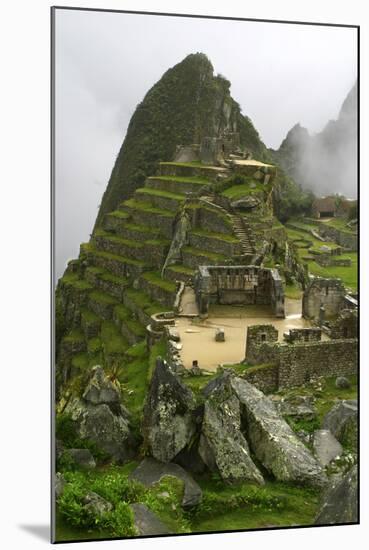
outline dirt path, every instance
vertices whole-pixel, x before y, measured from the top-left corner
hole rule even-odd
[[[246,344],[246,330],[249,325],[260,324],[273,324],[279,332],[279,340],[283,342],[283,333],[292,328],[301,328],[310,326],[310,323],[301,317],[301,300],[286,299],[286,319],[276,319],[268,307],[248,307],[212,306],[208,319],[198,322],[194,322],[187,318],[177,318],[176,323],[183,345],[181,353],[182,360],[186,368],[191,367],[193,360],[197,360],[200,367],[210,371],[216,370],[217,366],[222,363],[238,363],[245,358]],[[215,330],[219,327],[224,327],[226,342],[215,342]],[[189,295],[189,305],[192,303]]]

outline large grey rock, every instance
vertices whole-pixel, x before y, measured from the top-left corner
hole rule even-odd
[[[202,492],[200,487],[194,480],[190,474],[177,464],[169,463],[166,464],[158,461],[150,457],[146,457],[140,464],[131,474],[130,478],[137,480],[146,486],[150,486],[166,476],[172,476],[183,481],[184,483],[184,493],[182,501],[182,508],[190,508],[199,504],[202,498]]]
[[[152,456],[162,462],[169,462],[189,444],[195,432],[195,424],[193,416],[196,404],[191,390],[183,384],[177,376],[162,359],[158,358],[152,377],[145,403],[142,429],[146,447]]]
[[[349,389],[351,386],[349,379],[343,376],[339,376],[336,378],[335,385],[336,387],[340,389]]]
[[[96,463],[92,454],[88,449],[67,449],[65,452],[71,457],[75,464],[83,468],[92,469],[96,467]]]
[[[315,486],[322,486],[327,482],[327,478],[320,465],[307,448],[297,437],[283,418],[279,415],[273,402],[254,386],[246,381],[239,378],[232,378],[231,385],[242,406],[242,414],[245,425],[246,438],[254,454],[267,470],[274,475],[276,479]]]
[[[82,398],[75,397],[70,400],[65,408],[65,413],[70,414],[72,419],[75,423],[76,431],[81,438],[92,441],[102,450],[115,460],[122,462],[130,459],[134,454],[136,442],[131,432],[127,411],[120,405],[120,394],[118,389],[110,386],[110,382],[103,373],[101,367],[95,367],[88,382]]]
[[[292,417],[297,420],[313,420],[316,416],[316,411],[314,407],[312,398],[309,396],[294,396],[293,398],[281,400],[277,405],[279,412],[283,415]]]
[[[320,509],[316,518],[315,523],[319,525],[346,523],[358,523],[358,475],[356,464],[342,479],[332,484],[327,490],[324,496]]]
[[[226,483],[249,481],[260,484],[264,483],[263,477],[251,458],[248,444],[241,431],[240,402],[233,393],[230,383],[231,376],[221,377],[222,382],[217,385],[212,384],[213,389],[205,405],[199,447],[199,454],[210,470],[218,472]]]
[[[232,208],[241,209],[248,209],[257,207],[260,203],[260,199],[252,195],[248,195],[250,196],[245,196],[241,198],[231,202],[231,206]]]
[[[85,510],[94,517],[99,517],[113,509],[113,505],[102,497],[96,493],[92,491],[88,492],[83,500]]]
[[[323,422],[323,428],[331,431],[332,433],[340,443],[353,447],[357,447],[358,435],[357,416],[358,412],[357,405],[357,400],[342,400],[333,407],[325,416]]]
[[[147,536],[167,534],[171,533],[168,527],[145,505],[140,503],[130,505],[134,516],[134,525],[138,535],[141,536]]]
[[[95,405],[104,404],[111,404],[113,403],[120,404],[121,396],[119,389],[106,377],[102,366],[97,365],[92,368],[91,372],[92,374],[83,394],[83,399],[87,402]]]
[[[313,435],[313,446],[316,456],[320,463],[324,466],[328,465],[330,462],[342,454],[343,450],[341,445],[329,430],[324,429],[320,429],[315,431]]]

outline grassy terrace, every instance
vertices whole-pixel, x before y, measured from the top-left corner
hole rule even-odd
[[[232,235],[227,235],[227,234],[211,232],[200,229],[196,229],[196,230],[191,231],[192,234],[201,237],[205,237],[219,240],[231,243],[236,243],[240,242],[238,238]]]
[[[116,318],[128,327],[129,331],[133,333],[136,337],[144,337],[146,333],[145,328],[141,324],[141,323],[132,317],[132,313],[127,307],[122,304],[118,304],[114,309],[114,313]]]
[[[67,273],[59,280],[61,284],[63,284],[71,287],[77,290],[92,290],[93,286],[87,281],[79,278],[79,274],[77,273]]]
[[[148,234],[151,238],[154,234],[155,237],[158,233],[159,234],[157,230],[156,231],[149,227],[149,226],[137,224],[129,222],[127,222],[122,226],[123,230],[125,228],[132,231],[138,232],[143,234],[143,238],[147,238]]]
[[[147,179],[152,180],[174,182],[184,183],[197,184],[200,186],[207,185],[209,184],[209,180],[199,177],[194,177],[196,176],[191,177],[171,176],[164,175],[162,176],[152,176]]]
[[[82,252],[102,258],[107,260],[111,260],[139,267],[144,267],[147,265],[143,261],[137,260],[132,259],[117,255],[107,252],[96,249],[91,243],[82,243],[81,248]]]
[[[110,321],[104,321],[101,327],[101,331],[100,335],[104,350],[108,354],[124,354],[127,349],[128,349],[129,345],[123,336],[122,336],[114,322]]]
[[[195,270],[190,268],[183,265],[172,265],[167,268],[167,269],[176,273],[182,273],[193,277],[196,271]]]
[[[302,240],[309,240],[312,244],[311,249],[320,252],[320,249],[323,245],[332,248],[337,248],[338,245],[334,242],[323,242],[315,238],[311,235],[307,236],[305,232],[287,228],[286,229],[289,238],[292,242],[298,239],[297,246],[297,251],[300,258],[303,263],[307,263],[309,271],[312,275],[328,278],[340,278],[346,286],[354,291],[357,289],[358,281],[358,266],[357,253],[353,252],[347,253],[337,256],[338,259],[343,259],[350,258],[352,263],[350,267],[341,267],[335,266],[323,267],[319,265],[313,260],[304,261],[304,257],[310,256],[308,249],[305,247],[299,247],[299,241],[302,245]]]
[[[95,237],[101,237],[113,243],[115,243],[125,245],[134,248],[141,248],[144,246],[143,243],[135,241],[136,240],[126,239],[124,238],[108,232],[101,229],[97,229],[94,234]]]
[[[169,281],[163,280],[159,272],[145,272],[142,276],[141,278],[162,289],[169,292],[175,292],[176,288],[176,284]]]
[[[164,162],[160,162],[160,165],[180,166],[184,167],[191,166],[201,168],[208,168],[210,167],[217,168],[210,165],[203,164],[201,161],[195,161],[184,163],[186,162],[179,162],[168,161]]]
[[[258,194],[265,191],[267,189],[259,182],[253,182],[255,186],[252,186],[248,183],[234,186],[230,187],[221,193],[223,197],[224,196],[231,199],[236,199],[241,198],[246,195],[254,194]]]
[[[206,250],[203,250],[192,247],[187,246],[182,249],[184,253],[187,253],[196,256],[202,257],[206,257],[214,261],[225,261],[229,258],[221,254],[215,253],[210,252]]]
[[[167,210],[159,208],[153,207],[150,203],[138,201],[134,199],[130,199],[120,204],[120,208],[128,208],[134,210],[139,210],[145,212],[156,214],[170,218],[174,217],[174,212]]]
[[[157,197],[162,197],[175,200],[178,201],[182,201],[186,200],[184,194],[175,193],[144,187],[146,188],[140,188],[135,191],[135,192],[140,194],[143,195],[147,195]]]
[[[129,218],[129,214],[120,210],[115,210],[105,215],[109,217],[109,216],[120,219],[125,220]]]
[[[90,293],[89,297],[94,301],[101,304],[106,305],[113,305],[117,303],[117,300],[110,295],[102,291],[98,290],[94,290],[94,291]]]
[[[147,315],[151,315],[158,312],[163,311],[163,306],[159,303],[154,301],[144,292],[140,290],[130,289],[125,290],[125,295],[139,308],[144,311]]]

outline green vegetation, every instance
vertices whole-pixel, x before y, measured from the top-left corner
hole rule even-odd
[[[225,101],[230,108],[231,114],[229,124],[238,123],[241,144],[251,150],[258,159],[268,155],[266,149],[250,120],[241,114],[239,105],[231,98],[229,90],[230,84],[223,76],[214,76],[212,64],[204,54],[198,53],[187,56],[184,60],[165,72],[161,79],[149,90],[144,99],[137,107],[131,119],[124,142],[119,153],[106,190],[104,194],[95,226],[101,225],[104,214],[117,208],[119,201],[132,195],[134,190],[141,187],[147,176],[156,175],[158,162],[172,159],[178,144],[188,145],[201,142],[202,137],[212,135],[215,124],[219,125],[224,123],[223,106]]]
[[[123,264],[132,265],[138,267],[145,267],[145,263],[142,261],[133,259],[103,251],[96,249],[92,243],[83,243],[81,246],[82,254],[86,254],[109,261],[110,260],[119,262]]]
[[[83,279],[80,279],[79,273],[75,273],[71,272],[73,273],[68,273],[64,274],[62,278],[59,279],[60,283],[65,285],[70,286],[77,290],[89,290],[93,289],[93,286],[87,281]]]
[[[169,176],[164,175],[160,176],[152,176],[147,179],[151,180],[166,181],[184,183],[195,184],[199,184],[200,186],[207,185],[209,184],[209,180],[206,179],[201,177],[197,177],[193,176],[193,177],[170,176]]]
[[[146,272],[142,275],[142,279],[143,279],[160,288],[168,292],[172,292],[173,294],[176,290],[176,284],[170,281],[163,280],[161,277],[160,273],[156,272]]]
[[[230,199],[235,200],[243,197],[249,195],[256,194],[265,193],[267,189],[259,182],[252,180],[253,185],[250,185],[251,182],[239,185],[235,185],[228,188],[222,192],[222,195]]]
[[[183,274],[191,276],[191,277],[194,276],[195,272],[195,270],[190,268],[183,265],[178,265],[180,264],[176,265],[172,265],[167,268],[167,269],[176,273],[183,273]]]
[[[136,190],[136,193],[138,193],[141,195],[147,195],[155,197],[162,197],[170,199],[177,201],[184,201],[185,199],[184,195],[182,194],[175,193],[149,188],[140,188]]]
[[[203,501],[189,516],[193,532],[210,531],[227,531],[241,529],[252,529],[272,526],[309,525],[314,523],[314,519],[318,509],[319,496],[316,490],[292,486],[285,483],[269,482],[262,488],[247,483],[236,487],[228,487],[214,476],[208,479],[197,479],[203,490]]]
[[[111,321],[103,321],[101,328],[101,339],[103,346],[104,352],[108,354],[124,354],[128,347],[128,344],[124,337],[120,333],[118,327]]]
[[[134,199],[130,199],[125,201],[122,205],[123,207],[127,207],[134,210],[139,210],[145,212],[159,215],[170,218],[174,216],[174,213],[169,210],[164,209],[155,207],[150,204],[152,203],[142,202]]]
[[[191,234],[196,235],[200,237],[205,237],[231,243],[238,243],[239,241],[235,236],[222,233],[217,233],[204,230],[196,228],[196,229],[191,231]]]
[[[286,284],[285,287],[285,296],[286,298],[295,299],[301,299],[302,297],[303,292],[299,286],[290,284]]]
[[[182,249],[184,253],[187,253],[192,255],[197,256],[205,257],[212,261],[218,262],[222,261],[226,262],[228,259],[227,257],[221,254],[210,252],[206,250],[201,250],[193,247],[187,246]]]
[[[64,342],[73,344],[76,343],[83,342],[84,340],[84,335],[81,329],[77,328],[75,328],[70,331],[64,338]]]
[[[157,302],[153,301],[146,293],[140,290],[130,289],[125,290],[125,294],[134,304],[148,315],[159,312],[163,310],[163,306]]]
[[[105,231],[101,229],[97,229],[94,234],[95,237],[102,237],[108,241],[119,244],[125,245],[134,248],[142,248],[143,244],[139,242],[130,239],[126,239],[121,237]]]
[[[286,229],[288,237],[291,242],[296,248],[298,256],[301,262],[307,264],[310,273],[316,276],[331,278],[340,278],[346,286],[353,290],[357,289],[358,282],[357,279],[358,267],[357,252],[351,252],[336,256],[337,259],[351,259],[351,266],[346,267],[334,266],[323,267],[317,264],[314,259],[306,260],[303,258],[311,256],[305,245],[306,239],[306,234],[303,230],[299,231],[288,227]],[[310,249],[314,252],[322,254],[321,247],[326,246],[335,250],[338,246],[334,241],[323,242],[309,234],[308,240],[311,244]],[[293,219],[293,226],[304,226],[308,227],[305,222],[298,222]]]
[[[130,537],[136,535],[133,512],[129,504],[140,502],[146,505],[163,521],[171,528],[177,532],[188,532],[188,526],[179,503],[183,494],[183,482],[171,477],[166,477],[152,487],[148,488],[133,480],[128,480],[128,473],[136,465],[132,462],[128,468],[110,467],[104,470],[91,472],[65,472],[64,475],[67,482],[58,503],[58,512],[62,520],[61,525],[66,524],[75,528],[108,534],[108,537]],[[111,504],[113,508],[100,514],[92,507],[85,506],[84,501],[86,494],[94,492]],[[69,540],[63,537],[63,530],[59,533],[59,523],[58,521],[57,541]],[[168,496],[162,498],[163,493]],[[83,535],[78,538],[83,540]],[[67,528],[64,533],[68,533]]]

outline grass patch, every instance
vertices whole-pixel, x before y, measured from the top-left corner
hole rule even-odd
[[[101,328],[101,339],[104,351],[107,355],[114,354],[124,354],[128,347],[128,343],[120,333],[118,327],[111,321],[103,321]]]
[[[147,178],[150,180],[165,181],[184,183],[195,184],[197,184],[203,186],[203,185],[207,185],[210,183],[207,179],[199,177],[190,177],[172,176],[168,176],[162,175],[164,176],[155,176]]]
[[[136,190],[136,193],[143,195],[155,196],[160,197],[166,198],[178,201],[184,201],[185,199],[184,194],[181,194],[164,191],[150,188],[140,188]]]
[[[89,339],[87,343],[87,348],[88,352],[90,355],[94,355],[98,353],[102,350],[103,345],[100,337],[95,337],[90,339]]]
[[[138,260],[133,259],[103,251],[97,249],[90,243],[83,243],[81,246],[81,250],[82,254],[85,254],[98,257],[108,261],[114,261],[119,262],[123,264],[132,265],[136,267],[140,267],[142,268],[146,267],[145,262]]]
[[[69,343],[78,343],[84,341],[84,335],[81,329],[79,328],[75,328],[70,331],[64,338],[64,342]]]
[[[230,243],[238,243],[239,239],[232,235],[228,235],[223,233],[219,233],[211,232],[200,229],[196,229],[196,230],[191,231],[192,234],[200,237],[204,237],[218,240]]]
[[[80,278],[78,273],[66,273],[59,281],[61,284],[69,286],[77,290],[91,290],[94,288],[89,282],[85,280]]]
[[[213,478],[197,479],[203,490],[203,501],[190,515],[192,532],[209,531],[224,531],[244,529],[252,529],[275,526],[304,525],[312,525],[319,506],[319,495],[317,491],[312,489],[296,487],[285,483],[267,482],[265,486],[261,488],[251,484],[245,484],[235,487],[227,487],[213,476]]]
[[[117,303],[116,299],[113,298],[113,297],[106,293],[98,290],[94,290],[90,295],[90,299],[91,299],[96,302],[105,305],[113,305]]]
[[[160,208],[155,207],[150,204],[151,203],[143,202],[133,199],[127,199],[122,205],[123,207],[127,207],[134,210],[137,210],[149,213],[156,214],[160,215],[164,217],[173,218],[174,216],[174,212]]]
[[[250,187],[250,183],[243,184],[230,187],[221,193],[221,195],[230,199],[237,199],[249,195],[264,193],[265,189],[262,184],[258,183],[254,181],[255,187],[251,186]]]
[[[301,299],[302,297],[303,291],[296,285],[288,284],[290,285],[285,285],[285,297],[291,299]]]
[[[183,252],[186,253],[196,256],[203,257],[205,257],[211,260],[216,261],[227,261],[227,257],[221,254],[205,251],[207,250],[202,250],[192,247],[187,246],[183,248]]]
[[[176,290],[176,284],[170,281],[163,280],[158,272],[147,272],[142,275],[142,279],[143,279],[160,288],[168,292],[175,292]]]
[[[183,265],[172,265],[167,268],[168,271],[172,271],[176,273],[182,273],[190,276],[194,276],[196,272],[196,270],[195,270]]]
[[[146,293],[140,290],[130,289],[125,290],[125,295],[139,308],[144,311],[149,315],[159,312],[163,310],[163,306],[157,302],[153,301]]]
[[[129,218],[129,214],[126,212],[120,210],[116,210],[107,214],[108,217],[112,217],[120,219],[125,220]]]

